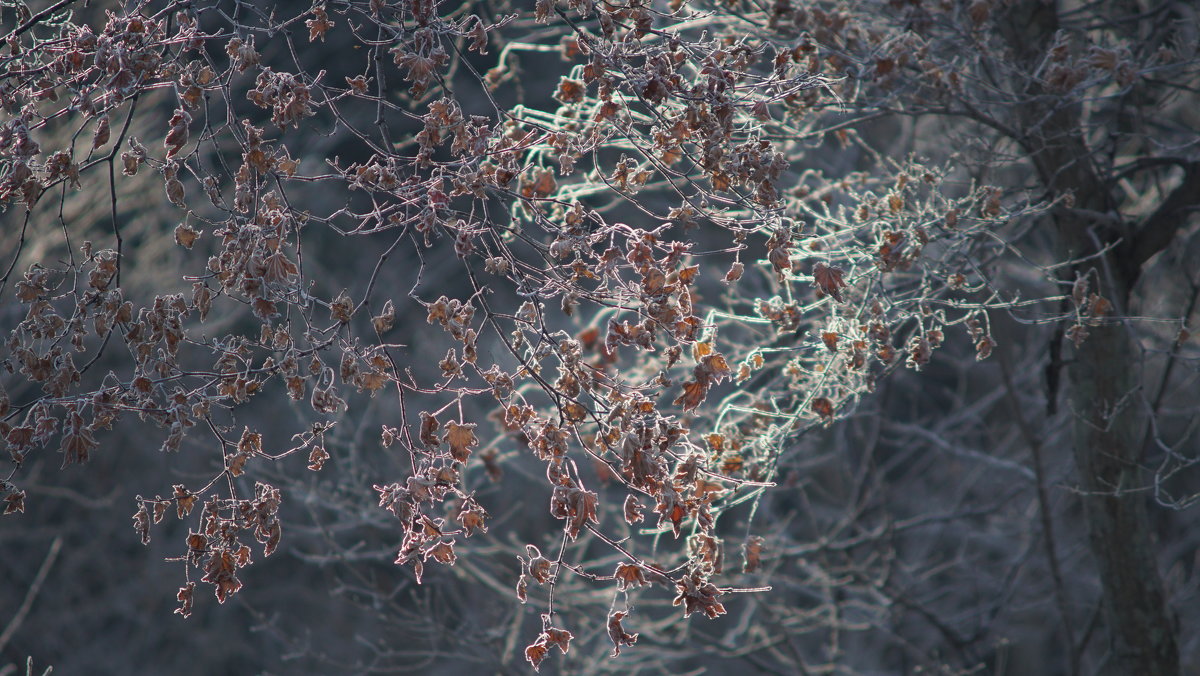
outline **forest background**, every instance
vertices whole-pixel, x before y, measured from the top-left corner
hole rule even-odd
[[[6,449],[0,494],[0,674],[53,666],[58,673],[473,673],[1184,674],[1200,670],[1197,400],[1196,300],[1200,295],[1200,91],[1197,8],[1187,1],[602,1],[54,2],[0,4],[0,330],[0,438]]]

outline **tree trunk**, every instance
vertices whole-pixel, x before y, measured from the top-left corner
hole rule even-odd
[[[1074,439],[1074,455],[1081,484],[1090,544],[1102,581],[1107,622],[1112,645],[1105,673],[1156,676],[1172,676],[1179,673],[1178,649],[1169,617],[1146,509],[1145,479],[1138,464],[1144,420],[1137,392],[1136,347],[1122,324],[1090,328],[1091,334],[1076,351],[1069,369]]]
[[[1149,525],[1145,476],[1139,466],[1142,436],[1147,422],[1138,391],[1141,379],[1139,350],[1125,323],[1116,321],[1086,328],[1090,335],[1067,358],[1073,428],[1073,453],[1079,477],[1091,551],[1098,567],[1111,652],[1100,673],[1127,676],[1175,676],[1180,673],[1178,648],[1156,559],[1156,550]],[[1024,147],[1049,193],[1056,197],[1073,195],[1075,206],[1093,213],[1116,214],[1116,205],[1095,166],[1080,130],[1080,112],[1031,78],[1022,103],[1014,110],[1022,138],[1015,139]],[[1120,228],[1080,216],[1085,212],[1061,207],[1053,213],[1060,260],[1083,260],[1072,272],[1088,279],[1097,293],[1108,298],[1118,316],[1125,310],[1138,270],[1141,261],[1130,261],[1137,242],[1133,223]],[[1017,59],[1030,73],[1052,44],[1059,27],[1055,4],[1039,0],[1014,3],[999,25]],[[1104,248],[1122,240],[1124,245],[1100,255]]]

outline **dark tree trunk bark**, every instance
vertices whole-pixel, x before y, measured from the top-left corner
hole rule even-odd
[[[1178,647],[1157,563],[1156,548],[1149,525],[1145,476],[1139,464],[1147,415],[1139,394],[1141,362],[1138,346],[1125,323],[1113,320],[1086,327],[1089,336],[1066,357],[1073,422],[1073,454],[1080,482],[1090,544],[1102,586],[1104,612],[1111,650],[1101,673],[1126,676],[1177,676],[1180,672]],[[1049,194],[1058,197],[1072,195],[1076,209],[1060,208],[1053,213],[1060,260],[1079,260],[1071,272],[1090,281],[1092,289],[1111,302],[1116,316],[1123,314],[1142,262],[1147,258],[1137,247],[1138,225],[1103,223],[1087,218],[1082,213],[1116,214],[1115,204],[1081,134],[1079,109],[1031,80],[1014,113],[1021,138],[1014,139],[1024,147]],[[998,23],[1017,59],[1031,72],[1045,55],[1059,28],[1055,4],[1040,0],[1016,2]]]
[[[1178,649],[1157,564],[1146,507],[1145,481],[1139,460],[1144,419],[1137,391],[1135,348],[1123,324],[1090,328],[1091,334],[1077,350],[1068,369],[1071,388],[1070,400],[1074,417],[1074,455],[1082,489],[1090,542],[1103,586],[1106,617],[1112,644],[1106,673],[1154,676],[1172,676],[1180,673]]]

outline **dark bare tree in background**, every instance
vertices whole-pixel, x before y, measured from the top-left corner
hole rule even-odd
[[[71,671],[237,672],[636,672],[1184,674],[1199,667],[1196,551],[1198,349],[1189,332],[1200,290],[1200,28],[1191,2],[895,1],[888,2],[520,1],[105,2],[4,2],[0,11],[0,268],[0,433],[12,463],[3,480],[1,674],[32,660]]]

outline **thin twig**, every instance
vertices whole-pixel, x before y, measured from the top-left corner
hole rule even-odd
[[[12,637],[20,628],[32,607],[33,603],[38,595],[43,584],[58,555],[62,545],[62,536],[58,535],[54,540],[35,578],[30,586],[20,607],[0,636],[0,653],[5,648]]]

